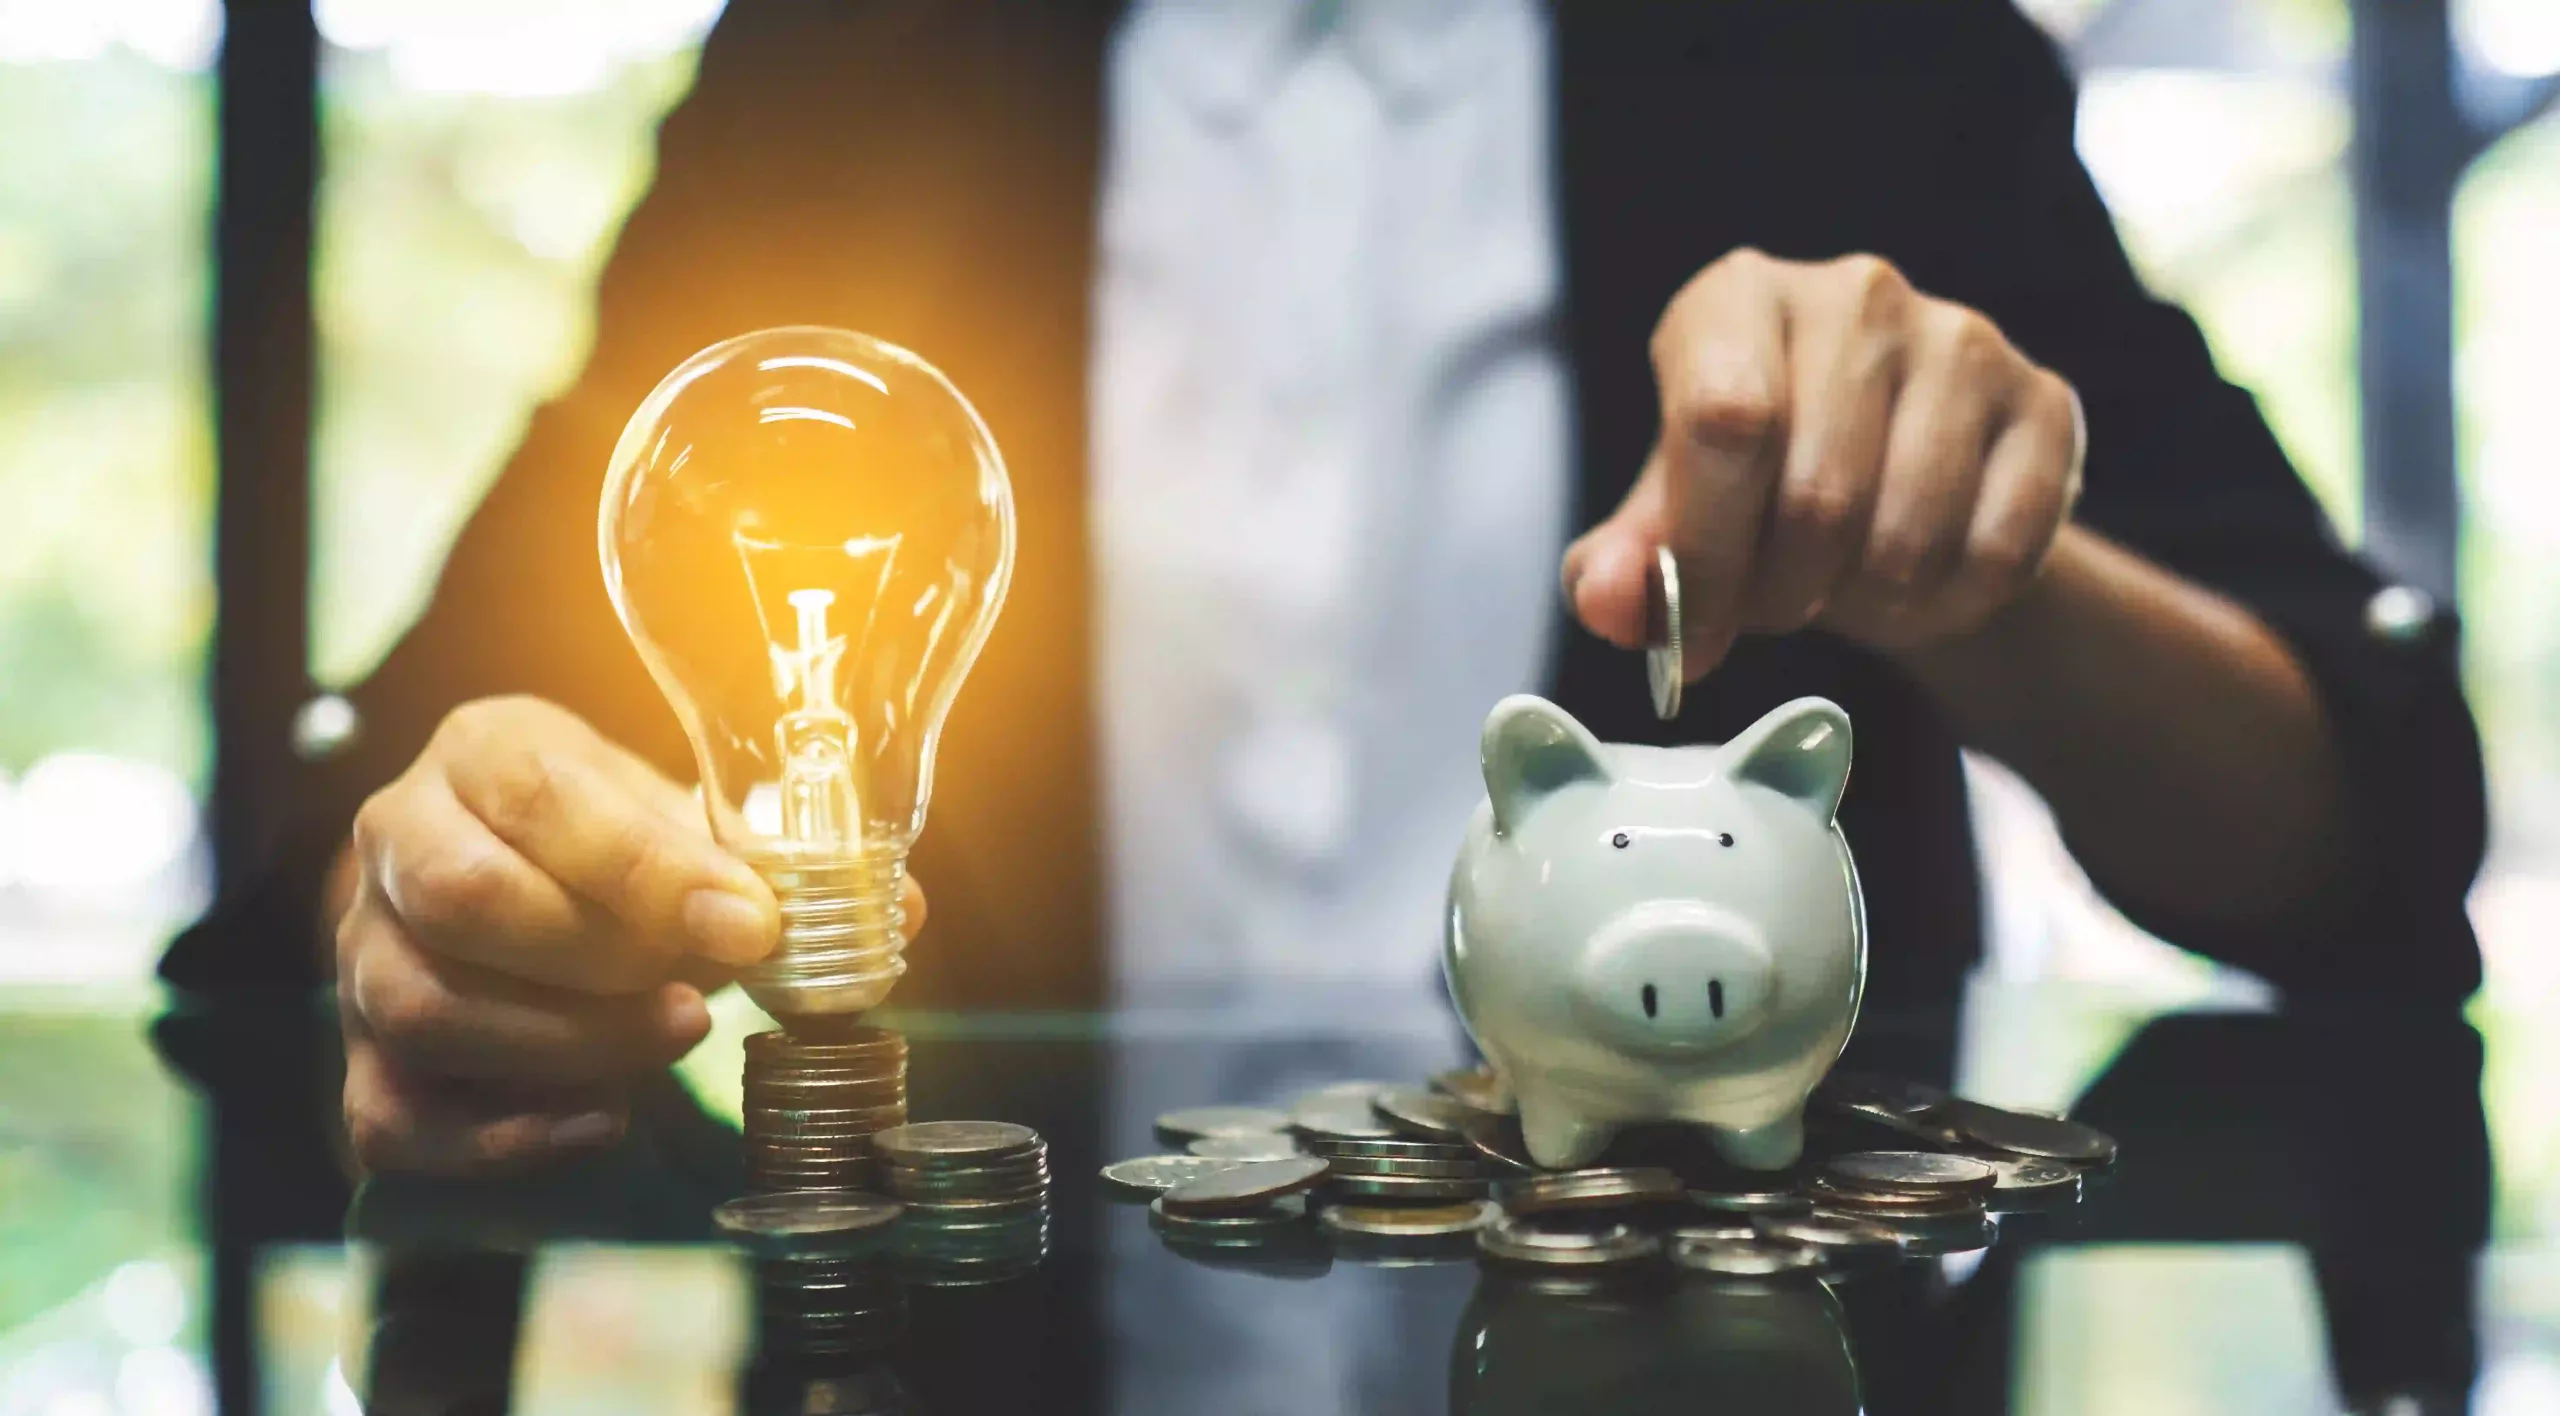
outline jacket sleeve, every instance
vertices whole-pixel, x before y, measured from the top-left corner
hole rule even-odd
[[[2018,77],[1957,104],[1947,181],[1976,186],[1961,205],[1984,215],[1980,224],[1946,223],[1904,262],[1917,285],[1984,310],[2031,356],[2070,379],[2084,399],[2089,443],[2081,521],[2163,566],[2246,606],[2287,643],[2316,684],[2351,784],[2359,862],[2349,932],[2315,939],[2236,938],[2206,923],[2146,910],[2135,921],[2165,938],[2256,970],[2287,991],[2459,999],[2477,988],[2481,968],[2464,901],[2484,849],[2485,813],[2480,746],[2460,685],[2456,622],[2445,612],[2414,626],[2373,613],[2386,579],[2340,543],[2246,392],[2221,379],[2195,322],[2145,291],[2074,148],[2074,88],[2052,43],[2005,3],[1975,8],[1981,43],[2002,51],[1991,72]]]

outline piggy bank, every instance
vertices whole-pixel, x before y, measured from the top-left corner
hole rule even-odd
[[[1670,749],[1602,743],[1565,711],[1536,696],[1507,697],[1489,715],[1480,744],[1488,798],[1475,814],[1451,876],[1444,961],[1445,978],[1467,1027],[1516,1100],[1526,1150],[1541,1167],[1588,1164],[1625,1123],[1681,1120],[1709,1128],[1718,1153],[1737,1166],[1775,1170],[1801,1153],[1804,1099],[1840,1054],[1854,1024],[1865,973],[1865,919],[1854,861],[1834,818],[1851,763],[1851,723],[1836,704],[1810,697],[1783,704],[1725,745]]]

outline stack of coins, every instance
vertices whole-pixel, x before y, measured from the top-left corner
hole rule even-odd
[[[1818,1215],[1850,1217],[1901,1234],[1906,1252],[1916,1254],[1952,1252],[1988,1244],[1990,1223],[1984,1204],[1996,1188],[1998,1173],[1987,1163],[1963,1156],[1911,1151],[1854,1152],[1832,1158],[1809,1187]]]
[[[1252,1247],[1301,1230],[1307,1211],[1302,1195],[1326,1176],[1326,1162],[1310,1155],[1273,1160],[1235,1163],[1177,1183],[1153,1200],[1150,1219],[1168,1240],[1208,1248]]]
[[[781,1031],[760,1032],[746,1039],[743,1114],[747,1182],[750,1192],[862,1189],[871,1179],[870,1137],[884,1129],[905,1124],[908,1044],[901,1034],[875,1027],[855,1027],[822,1041],[801,1040]]]
[[[898,1237],[903,1272],[912,1281],[936,1287],[998,1282],[1028,1272],[1047,1254],[1049,1174],[1045,1142],[1030,1128],[1003,1122],[944,1121],[908,1124],[874,1134],[881,1186],[906,1206]]]

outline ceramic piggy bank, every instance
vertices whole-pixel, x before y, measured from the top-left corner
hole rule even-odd
[[[1854,1023],[1865,972],[1864,910],[1854,864],[1834,816],[1851,764],[1851,724],[1836,704],[1809,697],[1778,707],[1728,744],[1674,749],[1605,744],[1553,703],[1523,694],[1497,704],[1481,736],[1487,800],[1476,812],[1452,874],[1443,967],[1466,1026],[1515,1097],[1529,1157],[1551,1169],[1587,1164],[1625,1123],[1677,1119],[1710,1127],[1718,1153],[1734,1164],[1766,1170],[1791,1165],[1801,1150],[1804,1099],[1841,1052]]]

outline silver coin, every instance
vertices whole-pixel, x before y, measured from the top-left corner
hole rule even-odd
[[[1666,1243],[1688,1240],[1736,1242],[1750,1242],[1762,1238],[1762,1231],[1753,1225],[1736,1219],[1730,1222],[1682,1225],[1663,1231],[1663,1237]]]
[[[1285,1115],[1265,1108],[1236,1106],[1203,1106],[1166,1112],[1155,1119],[1158,1135],[1184,1142],[1208,1136],[1269,1134],[1287,1129],[1291,1120]]]
[[[1618,1208],[1681,1199],[1686,1192],[1679,1178],[1667,1169],[1643,1168],[1595,1168],[1511,1179],[1502,1182],[1496,1198],[1508,1213],[1522,1215],[1556,1211]]]
[[[1430,1177],[1367,1175],[1334,1172],[1326,1178],[1326,1186],[1333,1194],[1400,1201],[1441,1201],[1480,1198],[1487,1194],[1490,1184],[1485,1178]]]
[[[1245,1208],[1210,1212],[1184,1211],[1168,1204],[1169,1195],[1159,1196],[1150,1205],[1151,1220],[1167,1231],[1212,1234],[1283,1228],[1302,1222],[1308,1214],[1304,1196],[1288,1194]]]
[[[869,1141],[876,1152],[895,1163],[919,1167],[939,1167],[1021,1153],[1042,1145],[1038,1134],[1027,1127],[1010,1123],[986,1121],[931,1121],[892,1127],[873,1134]]]
[[[1998,1173],[1987,1163],[1959,1156],[1913,1151],[1866,1151],[1835,1156],[1824,1165],[1823,1180],[1842,1188],[1898,1194],[1945,1195],[1977,1195],[1989,1192],[1998,1181]]]
[[[1470,1152],[1462,1152],[1457,1159],[1424,1159],[1327,1157],[1335,1176],[1389,1176],[1446,1179],[1485,1179],[1482,1163]]]
[[[1536,1173],[1538,1169],[1528,1157],[1516,1115],[1480,1113],[1467,1120],[1461,1130],[1470,1147],[1501,1171],[1518,1174]]]
[[[1473,1110],[1451,1096],[1418,1087],[1388,1088],[1372,1099],[1372,1109],[1393,1128],[1408,1135],[1453,1140],[1459,1138],[1461,1126]]]
[[[2111,1165],[2117,1156],[2117,1142],[2102,1132],[2075,1121],[2015,1112],[1960,1098],[1951,1099],[1940,1114],[1945,1124],[1974,1144],[2014,1154],[2093,1165]]]
[[[1105,1183],[1125,1195],[1145,1199],[1169,1191],[1181,1183],[1239,1163],[1195,1155],[1161,1155],[1125,1160],[1103,1167],[1100,1173]]]
[[[1570,1232],[1533,1229],[1499,1215],[1486,1220],[1475,1232],[1478,1249],[1486,1258],[1500,1262],[1540,1267],[1587,1268],[1611,1266],[1643,1260],[1659,1253],[1660,1241],[1653,1235],[1623,1224],[1592,1232]]]
[[[1434,1074],[1429,1083],[1433,1090],[1449,1096],[1472,1111],[1506,1115],[1516,1111],[1514,1100],[1496,1072],[1489,1065]]]
[[[1354,1161],[1388,1159],[1424,1161],[1456,1161],[1477,1159],[1477,1152],[1467,1145],[1425,1140],[1357,1138],[1320,1135],[1310,1135],[1304,1139],[1307,1152],[1330,1158]]]
[[[1390,1206],[1337,1204],[1322,1209],[1318,1221],[1323,1228],[1337,1234],[1382,1239],[1420,1239],[1469,1234],[1498,1211],[1489,1201],[1476,1200],[1450,1204]]]
[[[1812,1200],[1801,1192],[1780,1190],[1723,1191],[1718,1190],[1690,1189],[1686,1196],[1692,1204],[1715,1213],[1752,1216],[1802,1214],[1812,1209]]]
[[[1657,546],[1654,578],[1661,607],[1660,634],[1646,652],[1646,668],[1654,709],[1659,720],[1669,721],[1679,715],[1685,683],[1682,598],[1677,563],[1668,546]]]
[[[1998,1180],[1988,1202],[1996,1208],[2039,1207],[2072,1203],[2080,1197],[2083,1181],[2079,1171],[2062,1162],[2035,1158],[2018,1159],[1989,1159],[1984,1162],[1996,1172]]]
[[[1291,1106],[1288,1119],[1290,1125],[1313,1136],[1367,1139],[1394,1138],[1396,1130],[1378,1117],[1371,1104],[1372,1094],[1343,1090],[1329,1090],[1300,1097]]]
[[[1932,1114],[1950,1098],[1948,1093],[1929,1085],[1851,1071],[1832,1073],[1821,1082],[1813,1094],[1814,1102],[1836,1109],[1856,1112],[1880,1118],[1909,1119]]]
[[[1667,1248],[1672,1262],[1682,1269],[1721,1276],[1758,1277],[1814,1272],[1824,1263],[1822,1252],[1809,1246],[1753,1237],[1739,1241],[1720,1239],[1676,1239]]]
[[[1984,1210],[1981,1198],[1967,1195],[1933,1196],[1850,1189],[1817,1179],[1807,1190],[1817,1210],[1844,1210],[1869,1217],[1932,1219],[1979,1215]]]
[[[805,1190],[740,1196],[715,1207],[712,1218],[718,1230],[759,1251],[806,1253],[839,1245],[890,1224],[900,1216],[903,1207],[894,1201],[852,1191]]]
[[[1190,1142],[1186,1148],[1193,1155],[1239,1161],[1262,1161],[1288,1158],[1302,1153],[1295,1138],[1285,1133],[1249,1134],[1204,1136]]]
[[[1770,1217],[1755,1221],[1755,1228],[1766,1237],[1778,1241],[1812,1246],[1824,1251],[1835,1265],[1893,1261],[1901,1257],[1906,1243],[1901,1233],[1887,1226],[1847,1216],[1808,1214],[1802,1216]]]
[[[1176,1185],[1160,1197],[1167,1211],[1192,1214],[1242,1210],[1267,1205],[1270,1201],[1311,1188],[1327,1174],[1327,1162],[1318,1157],[1298,1156],[1280,1160],[1239,1163]]]

